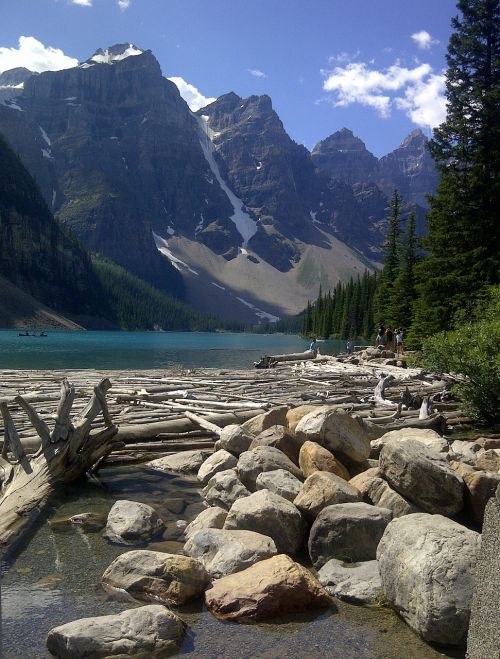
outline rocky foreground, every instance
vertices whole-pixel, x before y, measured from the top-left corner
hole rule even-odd
[[[179,520],[185,536],[184,556],[136,548],[122,554],[103,572],[102,583],[108,592],[124,591],[145,605],[116,615],[78,620],[49,630],[47,649],[56,657],[165,656],[179,649],[187,627],[173,609],[201,597],[215,618],[240,623],[274,619],[282,615],[334,606],[335,597],[359,605],[390,606],[428,643],[463,647],[467,639],[474,588],[475,569],[479,559],[483,575],[494,556],[498,563],[494,532],[488,531],[488,556],[481,556],[481,525],[489,499],[500,492],[500,438],[479,438],[472,442],[452,442],[431,429],[405,428],[383,434],[363,419],[332,406],[305,406],[272,409],[240,425],[222,427],[213,451],[186,451],[149,462],[150,468],[167,472],[196,473],[207,507],[188,525]],[[144,503],[118,501],[110,511],[103,534],[111,542],[139,548],[162,533],[164,525],[156,512]],[[481,608],[480,620],[494,616],[495,595],[486,601],[476,587],[475,600]],[[487,657],[496,640],[482,647],[475,630],[471,659]],[[77,522],[83,527],[96,521],[80,515]]]

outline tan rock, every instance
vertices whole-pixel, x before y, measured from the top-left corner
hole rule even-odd
[[[281,425],[275,425],[265,430],[252,440],[248,450],[252,450],[258,446],[270,446],[279,449],[293,462],[298,466],[299,462],[299,454],[301,445],[296,440],[286,427]]]
[[[486,450],[482,450],[477,454],[476,463],[476,467],[484,471],[495,473],[500,473],[500,449],[488,449]]]
[[[318,409],[318,405],[302,405],[295,408],[288,410],[286,417],[286,424],[290,432],[294,433],[297,425],[302,418],[306,415]]]
[[[299,457],[299,465],[303,474],[306,478],[317,471],[323,471],[333,473],[347,481],[351,478],[348,471],[341,462],[337,460],[333,454],[329,451],[315,442],[307,441],[301,446]]]
[[[285,425],[286,421],[286,415],[288,410],[288,406],[279,406],[274,408],[273,408],[267,412],[260,414],[242,424],[241,427],[247,431],[257,436],[258,434],[274,425]]]
[[[336,504],[357,502],[361,500],[361,496],[358,490],[350,485],[347,481],[330,472],[316,471],[306,479],[299,493],[293,503],[307,518],[313,519],[327,506]]]
[[[348,481],[350,485],[357,489],[361,494],[363,496],[365,496],[371,484],[374,479],[379,478],[381,473],[379,467],[373,467],[375,468],[370,468],[363,472],[355,476]]]
[[[485,508],[488,501],[494,495],[497,488],[500,484],[500,474],[483,471],[472,471],[462,475],[465,485],[464,497],[466,509],[473,521],[482,526]]]
[[[213,582],[212,588],[206,591],[205,597],[207,609],[218,619],[245,622],[265,620],[289,613],[296,613],[317,608],[328,608],[332,603],[330,596],[313,575],[306,569],[285,555],[282,554],[260,562],[241,572],[221,578]]]

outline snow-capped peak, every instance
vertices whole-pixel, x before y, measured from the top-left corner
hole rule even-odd
[[[115,62],[120,61],[129,57],[143,54],[143,51],[135,46],[134,44],[129,43],[127,44],[118,44],[105,49],[98,49],[87,63],[93,62],[99,64],[111,64]]]

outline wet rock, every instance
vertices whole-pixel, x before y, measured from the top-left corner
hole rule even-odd
[[[241,483],[234,469],[229,469],[215,474],[209,481],[206,486],[202,491],[202,495],[208,505],[220,507],[227,510],[231,507],[236,500],[251,495],[248,489]]]
[[[218,441],[220,446],[227,451],[235,455],[239,455],[243,452],[248,450],[254,438],[254,435],[241,426],[232,424],[222,428]]]
[[[460,511],[463,506],[463,490],[464,486],[462,478],[451,469],[445,458],[430,450],[421,443],[415,440],[409,440],[402,442],[391,440],[383,448],[380,455],[380,467],[383,477],[395,490],[425,511],[436,514],[453,515]]]
[[[308,519],[313,520],[325,507],[336,504],[360,501],[361,497],[360,492],[342,478],[330,472],[316,471],[306,479],[299,493],[293,502],[294,504]]]
[[[144,550],[135,550],[123,554],[117,557],[105,571],[101,580],[104,585],[125,590],[136,599],[144,601],[155,601],[163,604],[179,606],[199,597],[203,592],[210,578],[202,564],[193,558],[160,552]]]
[[[279,552],[284,552],[294,555],[302,546],[306,528],[305,523],[299,511],[291,502],[267,490],[261,490],[243,499],[236,501],[232,506],[225,521],[224,528],[229,530],[238,529],[249,530],[266,535],[273,539]]]
[[[281,450],[294,464],[298,466],[299,460],[300,443],[295,438],[284,426],[276,425],[265,430],[256,437],[253,440],[249,447],[250,450],[259,446],[270,446]]]
[[[133,545],[142,544],[161,534],[165,527],[164,523],[159,517],[155,510],[149,505],[133,501],[122,500],[116,502],[111,509],[108,516],[104,537],[113,542],[118,544]]]
[[[365,604],[369,605],[377,603],[380,599],[382,594],[382,585],[377,560],[354,563],[345,563],[336,559],[330,559],[318,572],[318,580],[332,596],[354,604]]]
[[[383,431],[374,425],[370,425],[361,417],[353,416],[341,409],[333,409],[328,406],[323,406],[303,417],[296,427],[295,434],[302,441],[314,441],[331,451],[345,464],[351,464],[365,461],[370,456],[370,441],[380,436]]]
[[[259,446],[241,454],[237,466],[237,473],[243,484],[251,491],[255,491],[256,487],[256,479],[260,473],[279,469],[283,469],[289,472],[302,481],[302,474],[299,468],[283,453],[278,449],[267,446]]]
[[[87,512],[71,516],[70,519],[71,524],[77,526],[86,532],[96,532],[102,530],[106,525],[106,519],[105,515],[97,513]]]
[[[279,406],[273,408],[269,411],[256,416],[243,423],[242,426],[245,430],[256,436],[265,430],[275,425],[285,425],[286,421],[286,415],[288,411],[288,406]]]
[[[216,578],[244,570],[259,561],[275,555],[277,551],[274,541],[269,537],[256,532],[245,530],[206,529],[197,531],[189,538],[184,547],[184,551],[187,555],[199,560],[210,574]]]
[[[360,502],[332,505],[325,508],[320,512],[311,529],[308,544],[310,557],[316,569],[320,568],[328,561],[333,558],[348,562],[361,562],[375,559],[377,547],[386,527],[393,517],[391,511]]]
[[[306,441],[300,449],[299,464],[303,474],[306,478],[317,471],[330,472],[347,481],[351,478],[348,471],[340,461],[336,459],[334,455],[329,451],[315,442],[310,441]]]
[[[217,619],[241,622],[260,621],[291,613],[313,610],[317,608],[327,608],[333,604],[331,598],[314,576],[306,569],[287,556],[282,554],[257,563],[243,572],[216,580],[205,594],[207,608]]]
[[[388,526],[377,549],[377,553],[384,594],[390,604],[416,632],[429,642],[454,645],[461,645],[466,641],[474,583],[474,569],[480,545],[480,535],[441,515],[420,513],[393,520]]]
[[[196,531],[212,528],[221,529],[227,516],[227,511],[220,507],[214,506],[206,509],[199,513],[197,517],[188,525],[184,528],[184,534],[186,538],[190,538]]]
[[[292,502],[300,491],[302,484],[299,480],[288,471],[282,469],[278,469],[273,471],[265,472],[260,473],[256,480],[256,489],[261,490],[266,489]]]
[[[198,471],[197,477],[203,484],[207,484],[210,479],[218,472],[227,470],[236,467],[238,461],[236,457],[231,453],[224,449],[220,449],[207,458],[200,467]]]
[[[402,442],[410,440],[414,440],[420,442],[429,449],[439,453],[447,453],[449,449],[448,443],[445,439],[432,429],[406,428],[405,429],[395,430],[386,433],[379,438],[371,442],[371,451],[370,456],[373,458],[378,458],[382,449],[389,441],[393,440],[397,442]]]
[[[391,510],[394,518],[423,511],[390,487],[388,483],[381,478],[373,478],[366,489],[366,497],[373,505]]]
[[[189,451],[184,451],[167,456],[148,462],[146,466],[158,471],[167,472],[176,472],[186,474],[197,473],[205,459],[210,455],[210,451],[194,450]]]
[[[47,648],[52,655],[60,659],[120,657],[132,656],[151,657],[161,657],[176,652],[179,648],[185,633],[185,625],[179,617],[162,605],[150,605],[128,610],[118,614],[79,619],[51,629],[47,638]]]

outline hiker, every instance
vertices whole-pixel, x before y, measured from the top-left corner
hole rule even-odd
[[[348,354],[351,354],[353,350],[353,343],[350,338],[349,340],[348,338],[346,345],[346,350]]]
[[[394,335],[393,330],[389,327],[388,327],[385,334],[386,338],[386,350],[391,351],[393,351],[394,345]]]
[[[383,325],[380,325],[376,339],[375,343],[375,347],[377,347],[384,344],[384,340],[385,328]]]
[[[396,331],[396,349],[397,355],[403,355],[404,348],[403,341],[403,329],[399,327]]]
[[[309,351],[314,353],[315,358],[316,357],[318,348],[316,339],[314,336],[309,347]]]

